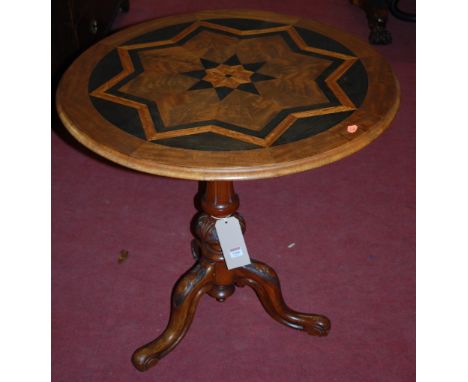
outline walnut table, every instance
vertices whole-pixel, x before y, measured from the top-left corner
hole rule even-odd
[[[236,216],[245,231],[245,223],[237,211],[240,202],[233,188],[233,180],[274,177],[311,169],[340,159],[366,146],[389,126],[399,106],[399,86],[388,63],[366,43],[332,27],[299,18],[258,11],[208,11],[145,22],[112,35],[93,46],[75,61],[62,78],[57,94],[57,107],[63,123],[77,140],[100,155],[129,168],[157,175],[201,181],[198,202],[200,210],[192,222],[195,265],[179,279],[173,290],[170,319],[166,329],[158,338],[136,350],[132,359],[136,368],[147,371],[178,344],[190,326],[199,300],[205,293],[223,302],[238,287],[246,285],[253,288],[268,314],[281,323],[315,336],[326,336],[331,323],[326,316],[296,312],[288,307],[282,297],[278,276],[270,266],[255,260],[249,265],[231,270],[227,269],[214,227],[217,217]]]

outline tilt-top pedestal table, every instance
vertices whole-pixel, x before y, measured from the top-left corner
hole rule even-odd
[[[178,280],[172,293],[170,320],[166,329],[158,338],[136,350],[132,358],[135,367],[143,371],[153,366],[180,342],[192,322],[199,299],[205,294],[224,302],[238,287],[248,286],[254,289],[266,312],[280,323],[315,336],[326,336],[330,328],[330,320],[322,315],[297,312],[288,307],[282,296],[278,276],[270,266],[255,260],[248,265],[229,270],[226,266],[215,227],[217,219],[232,216],[239,220],[241,228],[245,230],[244,220],[237,212],[239,201],[233,187],[233,181],[281,176],[311,169],[338,160],[363,148],[388,127],[399,106],[398,84],[388,63],[366,43],[332,27],[295,17],[257,11],[207,11],[149,21],[126,29],[106,38],[89,49],[74,62],[62,78],[57,93],[57,108],[64,125],[77,140],[101,156],[132,169],[157,175],[201,181],[198,202],[201,210],[192,221],[194,266]]]

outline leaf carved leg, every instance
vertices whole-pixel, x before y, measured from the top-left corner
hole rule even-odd
[[[187,272],[179,279],[174,288],[172,293],[170,318],[167,326],[163,333],[153,341],[141,347],[135,351],[132,357],[132,361],[135,367],[140,371],[144,371],[157,364],[157,362],[175,348],[175,347],[182,339],[188,330],[193,319],[198,302],[202,295],[212,287],[213,273],[213,265],[206,262],[199,261]]]
[[[281,292],[279,279],[275,271],[271,267],[264,263],[252,259],[252,263],[243,267],[235,269],[236,277],[236,285],[241,286],[247,285],[253,288],[267,313],[277,321],[289,327],[299,330],[305,330],[309,335],[320,336],[326,336],[330,328],[330,320],[326,317],[322,315],[302,313],[295,311],[288,307],[284,300]]]

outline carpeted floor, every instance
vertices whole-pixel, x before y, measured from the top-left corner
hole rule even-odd
[[[57,382],[92,381],[104,382],[133,381],[293,381],[394,382],[415,380],[415,25],[390,18],[389,25],[394,41],[392,45],[377,48],[391,63],[401,84],[401,108],[391,128],[372,144],[351,157],[312,171],[280,178],[236,183],[236,189],[241,199],[240,211],[247,220],[246,241],[251,255],[272,265],[279,272],[286,301],[294,309],[325,314],[333,320],[329,337],[317,338],[287,328],[272,320],[262,309],[253,291],[246,288],[239,290],[223,305],[208,297],[202,298],[190,331],[178,347],[154,368],[144,374],[136,371],[129,361],[134,349],[159,335],[167,323],[171,288],[178,277],[191,265],[189,221],[194,213],[193,196],[198,188],[196,182],[168,179],[130,171],[101,159],[78,145],[57,124],[52,135],[53,226],[52,281],[52,342],[53,380]],[[248,8],[268,10],[316,19],[334,25],[366,39],[368,31],[364,14],[346,0],[290,1],[143,1],[131,0],[131,11],[116,20],[117,28],[151,18],[203,9]],[[120,265],[117,260],[121,249],[129,250],[129,258]]]

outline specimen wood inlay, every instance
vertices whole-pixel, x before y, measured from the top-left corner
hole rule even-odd
[[[106,118],[124,131],[130,132],[128,125],[132,123],[140,126],[140,131],[135,135],[153,143],[200,150],[241,150],[270,146],[298,119],[313,111],[315,115],[332,114],[355,110],[356,106],[336,81],[359,59],[354,55],[315,47],[313,40],[308,46],[293,26],[274,27],[265,29],[241,30],[242,19],[232,20],[228,28],[208,21],[192,23],[180,32],[164,42],[159,39],[147,37],[144,43],[124,44],[107,55],[117,61],[112,65],[123,69],[110,78],[100,66],[109,64],[110,58],[104,57],[91,74],[90,93],[96,109]],[[183,139],[188,135],[200,135],[208,132],[218,135],[218,140],[205,139],[209,144],[199,145],[192,139]],[[311,124],[306,135],[312,136],[334,125],[316,128]],[[109,108],[118,109],[126,118],[109,118]],[[362,70],[354,74],[361,81],[367,82],[366,70]],[[304,134],[296,136],[290,134],[285,143],[303,138]],[[109,101],[112,105],[94,102],[96,98]],[[251,145],[229,144],[234,139]],[[138,111],[138,120],[134,119],[131,109]],[[364,98],[368,88],[361,88],[360,93]],[[217,143],[225,137],[225,144],[221,146]],[[157,30],[152,32],[153,37],[158,35]],[[347,116],[341,113],[342,120]],[[318,35],[318,39],[326,37]]]
[[[155,174],[202,180],[253,178],[283,175],[323,165],[355,152],[373,140],[387,127],[398,107],[398,85],[388,64],[368,45],[344,33],[311,21],[264,12],[242,11],[209,11],[152,21],[129,28],[103,40],[83,54],[66,73],[58,89],[57,105],[63,121],[75,137],[101,155],[132,168]],[[346,131],[347,125],[359,125],[358,134],[350,135]]]

